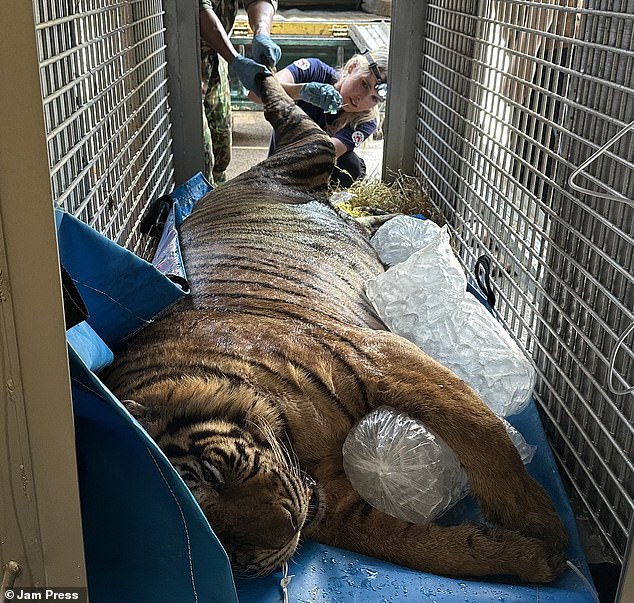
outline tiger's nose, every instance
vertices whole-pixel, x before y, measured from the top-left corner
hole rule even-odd
[[[225,538],[228,544],[256,547],[267,549],[281,549],[297,536],[299,523],[297,513],[290,505],[278,504],[256,509],[250,509],[249,517],[245,516],[234,522],[229,522],[218,533],[221,541]]]
[[[266,516],[262,518],[262,534],[267,541],[267,545],[274,548],[281,547],[285,545],[297,535],[299,526],[298,515],[292,505],[288,503],[283,503]]]

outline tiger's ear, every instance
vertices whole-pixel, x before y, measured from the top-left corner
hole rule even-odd
[[[147,416],[147,408],[143,405],[133,400],[122,400],[122,403],[126,408],[131,415],[140,422]]]

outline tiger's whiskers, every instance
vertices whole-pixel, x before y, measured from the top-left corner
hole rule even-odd
[[[301,475],[301,470],[298,458],[296,453],[292,447],[287,445],[277,437],[273,429],[268,423],[264,425],[250,421],[248,422],[258,429],[265,441],[267,441],[277,461],[286,466],[297,475]]]

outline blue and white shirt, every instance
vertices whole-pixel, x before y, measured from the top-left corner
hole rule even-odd
[[[303,58],[297,60],[287,67],[293,78],[295,83],[319,82],[334,85],[337,80],[337,74],[335,69],[317,58]],[[352,151],[366,140],[375,130],[378,122],[374,119],[354,126],[348,125],[331,135],[342,142],[346,147],[348,151]],[[297,103],[322,129],[326,130],[327,125],[333,124],[342,112],[335,114],[325,113],[323,109],[299,99]]]

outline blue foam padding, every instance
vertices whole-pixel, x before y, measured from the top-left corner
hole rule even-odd
[[[90,323],[81,323],[67,332],[71,372],[79,483],[87,576],[91,603],[152,603],[166,601],[184,603],[206,601],[237,603],[234,583],[227,556],[191,493],[158,447],[94,373],[113,359],[107,344],[116,345],[141,328],[186,293],[152,265],[117,245],[65,212],[57,211],[56,216],[60,254],[88,309]]]
[[[91,603],[148,603],[171,602],[186,603],[209,602],[238,603],[227,556],[191,493],[160,449],[121,404],[86,366],[71,347],[69,351],[72,380],[79,482],[87,576]]]
[[[70,328],[66,333],[67,342],[84,362],[91,371],[98,372],[113,362],[114,356],[111,350],[90,326],[87,322],[84,321]]]
[[[184,293],[182,289],[168,279],[151,264],[113,242],[67,212],[55,210],[60,260],[71,277],[87,308],[89,315],[87,322],[113,351],[125,339],[141,329],[153,319],[156,314],[182,297]]]

